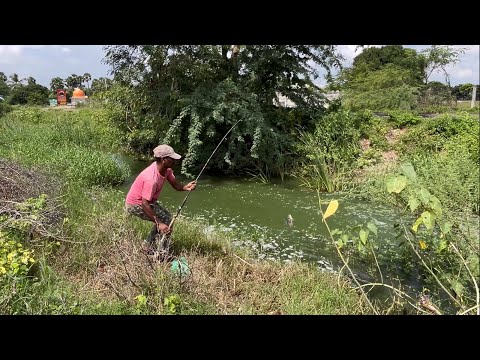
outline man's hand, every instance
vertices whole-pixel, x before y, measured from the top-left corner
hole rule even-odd
[[[197,182],[195,181],[193,181],[187,184],[183,187],[184,191],[190,191],[195,189]]]
[[[170,227],[167,225],[163,223],[159,222],[157,222],[157,228],[158,232],[160,232],[164,234],[168,234],[170,231]]]

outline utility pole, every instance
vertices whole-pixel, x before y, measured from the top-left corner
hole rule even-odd
[[[474,108],[475,106],[476,94],[477,86],[475,85],[473,85],[472,89],[472,93],[471,108]]]

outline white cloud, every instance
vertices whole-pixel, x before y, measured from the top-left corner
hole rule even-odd
[[[101,45],[0,45],[0,71],[9,76],[16,72],[21,78],[34,77],[37,81],[37,83],[48,87],[52,78],[57,77],[66,78],[72,74],[76,74],[80,75],[87,72],[91,74],[92,78],[109,77],[107,66],[101,63],[104,53]]]
[[[471,69],[459,68],[456,72],[456,76],[459,78],[465,79],[472,78],[473,76],[473,70]]]
[[[22,50],[22,46],[20,45],[0,45],[0,63],[13,64],[18,56],[20,56]]]
[[[81,60],[77,58],[69,57],[70,58],[66,58],[65,61],[66,62],[72,65],[79,65],[81,62]]]
[[[362,53],[364,49],[372,47],[380,47],[384,45],[364,45],[364,47],[359,47],[359,45],[339,45],[338,47],[339,51],[345,58],[345,60],[343,64],[345,66],[351,66],[353,62],[353,59],[361,53]]]
[[[45,47],[45,45],[0,45],[0,63],[9,64],[13,64],[17,62],[19,57],[23,54],[25,49],[41,49]]]
[[[354,58],[361,52],[361,49],[356,50],[357,45],[340,45],[338,48],[339,52],[343,55],[345,59],[345,63],[350,65],[352,63]]]

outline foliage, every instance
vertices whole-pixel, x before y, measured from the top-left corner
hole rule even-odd
[[[0,100],[0,117],[1,117],[9,112],[13,110],[12,106],[5,102]]]
[[[38,84],[30,82],[29,84],[25,86],[23,85],[17,86],[12,89],[11,94],[9,98],[9,103],[13,105],[17,104],[24,105],[44,105],[48,104],[48,100],[49,92],[48,88]]]
[[[10,94],[11,90],[6,81],[6,77],[4,74],[3,77],[0,76],[0,96],[3,97],[4,101]],[[3,74],[4,73],[0,73],[0,75]],[[1,99],[0,102],[1,103],[2,103]]]
[[[471,307],[472,295],[476,284],[475,279],[480,275],[478,267],[474,262],[478,262],[478,244],[473,243],[459,231],[458,224],[445,217],[441,201],[417,181],[417,175],[412,164],[404,163],[401,168],[402,174],[387,178],[386,187],[388,192],[396,194],[397,201],[416,218],[412,225],[408,229],[404,227],[406,244],[413,250],[412,262],[416,254],[420,259],[428,281],[432,284],[436,282],[449,296],[455,306],[465,309]],[[472,259],[468,262],[464,259]]]
[[[103,77],[101,77],[97,79],[93,79],[91,86],[91,90],[92,90],[94,95],[98,98],[102,98],[101,94],[109,89],[113,84],[113,83],[112,79],[107,78]]]
[[[345,94],[344,99],[346,105],[353,109],[390,110],[413,110],[419,107],[424,109],[430,106],[448,105],[452,107],[450,87],[437,82],[427,82],[433,71],[443,71],[448,84],[449,78],[446,66],[458,62],[458,57],[465,49],[448,46],[435,45],[419,53],[411,49],[406,49],[398,45],[390,45],[379,48],[368,48],[354,58],[352,66],[341,71],[339,75],[334,82],[334,86],[343,90]]]
[[[370,109],[373,110],[391,110],[395,109],[410,110],[414,108],[417,100],[418,92],[418,87],[410,84],[409,79],[411,75],[407,69],[403,69],[394,65],[388,64],[381,69],[364,75],[364,76],[353,79],[345,90],[343,98],[343,104],[348,108],[354,110]]]
[[[400,45],[388,45],[379,48],[375,47],[371,47],[363,50],[360,54],[355,57],[351,69],[348,73],[348,80],[352,80],[361,77],[363,77],[369,73],[381,70],[385,67],[391,65],[405,70],[410,74],[406,79],[408,84],[413,85],[418,84],[422,79],[424,64],[424,58],[412,49],[404,48]]]
[[[414,152],[429,152],[431,151],[438,152],[443,150],[448,142],[464,142],[470,146],[464,147],[476,162],[478,160],[479,146],[478,142],[479,124],[477,118],[464,112],[455,115],[445,114],[432,118],[426,118],[416,127],[412,129],[403,139],[403,146],[402,150],[407,154]]]
[[[181,301],[180,297],[176,294],[172,294],[164,298],[164,305],[166,308],[166,312],[169,314],[174,314],[178,312],[179,308],[181,305]]]
[[[49,170],[63,174],[68,181],[80,182],[85,185],[104,185],[121,183],[128,176],[129,172],[127,165],[119,162],[111,155],[103,152],[102,150],[113,151],[118,145],[117,131],[108,124],[108,112],[87,109],[83,110],[74,119],[64,120],[69,116],[64,113],[58,115],[54,112],[27,109],[10,113],[1,126],[0,142],[5,145],[0,148],[0,155],[16,159],[20,162],[29,165],[33,164],[45,166]]]
[[[422,121],[421,117],[413,113],[408,111],[395,110],[391,110],[387,112],[389,116],[389,122],[393,123],[394,127],[397,128],[401,128],[408,127],[412,125],[416,125]]]
[[[0,230],[0,277],[12,275],[26,275],[35,261],[33,257],[33,250],[28,250],[23,248],[22,244],[14,240],[11,240],[6,232]]]
[[[318,120],[315,129],[313,133],[305,132],[300,132],[300,142],[296,150],[297,156],[300,160],[298,173],[296,176],[303,180],[304,184],[310,187],[317,188],[331,192],[342,188],[343,180],[351,166],[355,161],[360,151],[359,147],[360,131],[358,130],[363,117],[347,110],[342,110],[330,113]]]
[[[421,177],[422,181],[442,202],[449,209],[458,213],[474,213],[479,214],[479,184],[478,180],[480,175],[478,162],[476,163],[468,156],[468,152],[464,148],[454,145],[455,151],[450,151],[447,153],[439,154],[433,157],[426,155],[418,155],[411,158],[412,163],[416,166],[418,175]]]
[[[449,65],[457,63],[459,55],[465,53],[466,48],[460,48],[448,45],[432,45],[431,47],[421,51],[421,53],[425,60],[424,76],[423,79],[425,84],[427,84],[429,78],[433,72],[438,72],[442,71],[444,73],[446,82],[449,84],[449,75],[445,68]]]
[[[266,165],[275,175],[284,172],[289,160],[284,156],[290,152],[286,135],[292,133],[297,125],[308,126],[312,118],[322,112],[324,99],[319,89],[311,81],[319,75],[316,67],[324,67],[329,74],[331,68],[340,66],[339,57],[334,46],[286,46],[252,45],[231,47],[227,45],[211,46],[110,46],[106,47],[105,63],[111,66],[115,81],[120,85],[112,89],[109,104],[118,108],[125,117],[116,119],[118,126],[126,135],[124,139],[132,150],[145,154],[150,152],[152,147],[158,143],[172,141],[180,146],[179,151],[186,153],[183,171],[191,173],[205,163],[213,149],[235,121],[243,120],[217,153],[210,166],[211,171],[234,172],[251,170]],[[274,105],[279,94],[285,95],[297,104],[295,109],[278,108]],[[300,124],[292,123],[292,117],[300,120]]]
[[[72,74],[64,80],[64,83],[66,87],[70,90],[72,90],[75,88],[81,87],[83,80],[83,76],[75,74]]]
[[[50,90],[55,93],[56,93],[56,90],[64,89],[65,86],[64,83],[63,79],[59,77],[53,77],[50,83]]]
[[[472,98],[472,92],[474,84],[468,83],[464,84],[460,84],[453,87],[452,87],[451,91],[456,100],[471,100]],[[480,86],[478,85],[477,84],[476,99],[474,100],[479,101],[480,99]]]
[[[450,109],[456,104],[451,92],[450,87],[446,85],[436,81],[432,81],[426,85],[421,88],[421,93],[418,100],[418,111],[427,110],[432,107],[444,107]]]

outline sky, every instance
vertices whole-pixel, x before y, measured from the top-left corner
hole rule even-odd
[[[101,63],[104,56],[102,45],[0,45],[0,72],[4,72],[8,76],[16,73],[22,78],[34,77],[39,84],[49,87],[52,78],[57,77],[64,79],[73,74],[82,75],[86,73],[91,74],[92,78],[109,77],[109,67]],[[458,47],[469,48],[466,52],[460,55],[458,63],[447,68],[452,86],[465,83],[479,84],[479,59],[480,45],[454,45]],[[361,49],[355,50],[356,45],[339,45],[339,50],[346,59],[343,66],[351,66],[354,57],[360,53]],[[442,73],[433,73],[429,80],[446,82]],[[404,45],[404,47],[411,48],[419,51],[431,45]],[[321,86],[326,83],[322,76],[315,82]]]

